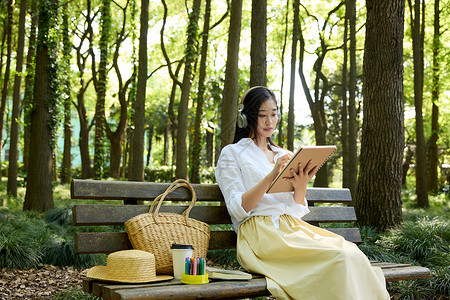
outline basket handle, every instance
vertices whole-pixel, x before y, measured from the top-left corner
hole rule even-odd
[[[172,183],[166,190],[163,194],[161,194],[155,198],[149,210],[149,214],[150,212],[155,218],[158,214],[161,206],[166,196],[175,190],[180,187],[184,187],[188,188],[191,192],[192,194],[192,198],[191,203],[187,209],[181,214],[185,217],[187,223],[187,221],[188,217],[191,210],[194,206],[196,202],[196,194],[191,184],[184,179],[178,179]],[[158,204],[154,212],[152,213],[154,207],[157,202]]]

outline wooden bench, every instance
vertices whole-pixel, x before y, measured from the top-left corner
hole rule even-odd
[[[71,199],[123,200],[126,205],[93,204],[95,205],[80,204],[73,206],[73,216],[74,226],[116,226],[139,214],[148,212],[151,202],[141,205],[142,201],[150,201],[165,191],[169,184],[162,183],[114,181],[79,180],[74,179],[71,184]],[[235,299],[269,295],[264,277],[256,276],[250,281],[217,281],[202,285],[184,285],[178,280],[148,284],[127,285],[123,284],[110,284],[86,278],[83,281],[83,290],[96,296],[106,299]],[[209,249],[233,249],[236,244],[236,234],[229,226],[214,226],[221,224],[232,224],[223,201],[223,197],[217,185],[213,184],[192,184],[197,194],[197,204],[190,213],[190,217],[203,221],[211,225],[211,235]],[[348,189],[316,188],[308,188],[306,196],[311,210],[303,219],[312,224],[319,226],[324,223],[352,223],[356,221],[356,215],[353,207],[333,205],[351,202],[351,195]],[[125,231],[121,232],[80,232],[75,235],[75,247],[77,253],[109,253],[132,248]],[[381,262],[372,262],[372,264],[381,267],[387,281],[423,278],[430,277],[430,270],[423,267]],[[191,198],[190,192],[185,187],[176,190],[166,198],[170,205],[163,206],[160,211],[180,213],[186,208]],[[343,227],[328,229],[355,243],[361,242],[360,229]],[[333,206],[313,206],[320,203],[329,203]],[[230,230],[220,230],[220,228],[228,227]]]

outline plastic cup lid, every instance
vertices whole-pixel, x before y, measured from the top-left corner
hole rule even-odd
[[[193,246],[192,245],[178,244],[174,243],[174,245],[173,243],[171,249],[193,249]]]

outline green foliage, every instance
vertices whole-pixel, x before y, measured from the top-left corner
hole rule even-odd
[[[20,268],[25,269],[35,267],[40,263],[50,264],[60,266],[73,266],[79,268],[85,268],[100,264],[104,264],[105,260],[105,255],[81,255],[75,253],[73,240],[75,232],[85,230],[83,227],[75,228],[72,224],[70,208],[58,208],[48,211],[44,216],[35,212],[24,212],[16,210],[10,210],[4,209],[0,210],[0,268]]]
[[[0,212],[0,268],[6,267],[9,268],[31,268],[38,265],[42,254],[41,250],[49,236],[49,232],[45,230],[45,225],[36,213],[28,213],[13,211],[2,209]]]
[[[403,226],[383,234],[377,232],[373,229],[365,227],[361,228],[361,232],[363,243],[358,246],[371,260],[385,261],[418,265],[429,267],[433,276],[429,279],[398,281],[390,283],[389,289],[390,295],[395,295],[395,299],[436,299],[437,295],[450,296],[449,292],[450,280],[450,241],[450,219],[447,214],[442,214],[442,209],[439,214],[429,210],[407,210],[404,215],[405,220]]]
[[[59,292],[50,299],[54,300],[100,300],[101,298],[96,297],[84,292],[79,288],[70,288],[72,289],[63,290]]]
[[[214,264],[223,265],[221,266],[226,266],[229,268],[235,269],[239,269],[240,267],[238,260],[237,261],[236,250],[234,249],[220,249],[216,250],[208,250],[207,257],[208,260]]]
[[[403,228],[393,229],[380,240],[380,244],[386,248],[402,254],[416,261],[421,265],[430,267],[435,266],[450,266],[450,221],[437,217],[433,218],[425,217],[413,222],[409,221],[404,222]]]

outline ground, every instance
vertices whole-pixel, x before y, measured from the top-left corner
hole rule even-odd
[[[23,270],[8,270],[5,268],[2,269],[0,275],[0,299],[49,299],[61,290],[77,287],[81,288],[82,277],[86,270],[76,269],[72,267],[66,267],[62,268],[49,265],[40,265],[37,269]]]

